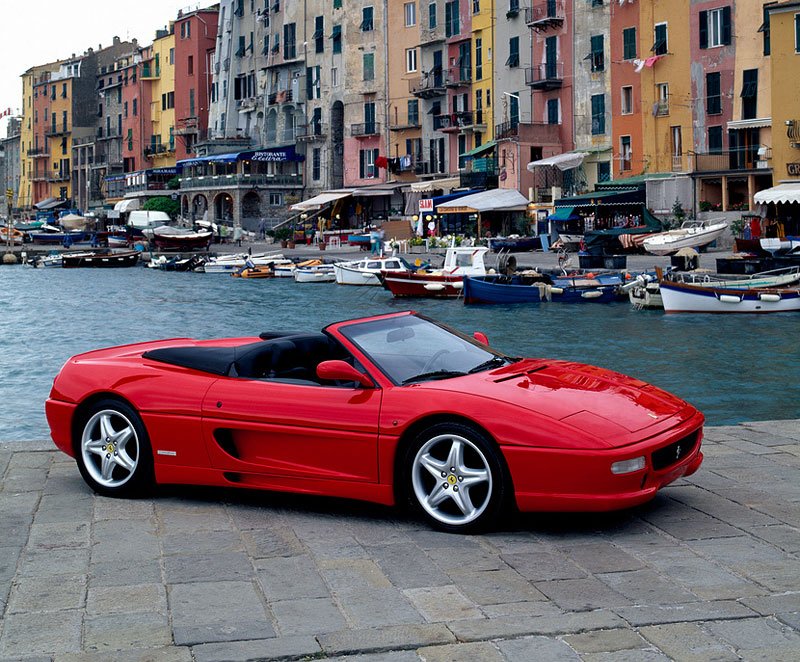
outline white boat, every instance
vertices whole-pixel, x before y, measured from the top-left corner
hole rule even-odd
[[[367,258],[353,261],[339,262],[333,265],[337,284],[361,286],[377,286],[381,285],[379,276],[381,272],[391,273],[412,271],[413,267],[400,257],[393,256],[389,257]]]
[[[800,311],[800,288],[757,288],[740,290],[712,287],[704,287],[700,285],[662,280],[660,284],[660,292],[666,313],[763,313]]]
[[[721,236],[728,227],[728,223],[723,220],[716,220],[704,221],[690,220],[683,222],[680,228],[653,235],[644,240],[642,245],[647,251],[656,255],[668,255],[674,253],[683,248],[697,248],[705,246],[711,243]]]
[[[257,266],[270,266],[291,264],[291,260],[285,258],[282,253],[277,252],[275,253],[263,253],[250,255],[243,253],[224,255],[209,259],[204,266],[205,273],[225,273],[229,274],[244,267],[248,261]]]
[[[335,274],[332,265],[318,265],[309,267],[297,267],[294,271],[294,278],[296,283],[310,283],[335,282]]]
[[[293,278],[295,271],[297,268],[318,266],[322,264],[322,261],[318,259],[310,259],[295,263],[287,260],[287,263],[275,264],[273,267],[274,277],[283,278]]]

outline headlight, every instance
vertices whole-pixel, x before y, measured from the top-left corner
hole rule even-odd
[[[632,459],[613,463],[611,466],[611,472],[617,475],[631,473],[644,469],[646,465],[644,456],[640,456]]]

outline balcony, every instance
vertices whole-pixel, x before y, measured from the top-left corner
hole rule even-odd
[[[112,129],[110,132],[106,133],[103,132],[102,128],[97,129],[97,137],[98,141],[118,139],[122,137],[122,135],[120,131],[116,129]]]
[[[295,137],[298,142],[311,142],[319,140],[325,140],[327,137],[327,133],[325,125],[320,122],[313,122],[309,124],[298,124],[295,128]]]
[[[389,131],[398,131],[413,130],[421,128],[421,123],[419,116],[407,118],[405,122],[398,119],[389,124]]]
[[[198,120],[196,117],[190,117],[179,120],[174,132],[177,135],[195,135],[199,133]]]
[[[255,110],[257,106],[257,100],[254,96],[249,98],[242,98],[237,101],[237,109],[239,113],[251,112]]]
[[[32,149],[27,150],[27,156],[35,158],[49,158],[50,154],[49,149],[38,148]]]
[[[32,182],[45,182],[49,180],[48,176],[42,173],[36,172],[35,171],[30,178]]]
[[[670,115],[669,108],[669,101],[661,100],[656,103],[655,109],[655,113],[654,113],[656,117],[664,117]]]
[[[772,157],[772,148],[761,148],[759,149],[742,149],[691,154],[694,172],[703,172],[707,173],[716,172],[769,170],[769,161]]]
[[[420,28],[420,46],[431,45],[443,42],[445,41],[445,37],[442,25],[438,25],[433,28]]]
[[[271,93],[268,97],[268,105],[273,105],[287,103],[291,103],[293,99],[293,94],[291,89],[287,89]]]
[[[547,62],[536,66],[525,69],[526,84],[535,90],[540,90],[544,91],[561,88],[563,81],[563,72],[564,66],[562,62]]]
[[[50,183],[54,183],[65,182],[70,181],[71,176],[69,172],[59,171],[60,172],[55,172],[47,176],[46,181]]]
[[[151,144],[144,148],[144,154],[145,158],[150,158],[163,154],[174,152],[174,144],[169,144],[157,143]]]
[[[528,27],[537,32],[544,32],[551,29],[561,27],[565,20],[565,9],[563,0],[549,0],[535,6],[525,8],[525,21]]]
[[[140,78],[143,80],[154,80],[160,78],[160,67],[153,67],[148,64],[144,64],[142,68],[142,73]]]
[[[294,173],[292,174],[277,174],[273,175],[263,174],[247,174],[213,175],[194,177],[181,177],[180,186],[181,190],[225,188],[241,187],[250,188],[260,186],[302,187],[302,173]]]
[[[64,126],[60,128],[55,126],[51,126],[45,130],[45,137],[56,137],[68,134],[70,131],[68,127]]]
[[[415,80],[409,81],[409,90],[411,94],[419,98],[428,99],[446,94],[445,77],[443,71],[439,71],[432,74]]]
[[[447,72],[446,83],[446,87],[461,87],[470,85],[472,81],[472,74],[471,67],[467,66],[451,67]]]
[[[445,132],[479,131],[486,127],[476,121],[476,116],[482,120],[482,112],[474,113],[471,111],[459,111],[454,113],[435,115],[433,119],[433,129]]]
[[[376,122],[366,122],[368,123],[351,124],[351,137],[364,138],[378,136],[380,133],[380,124]]]
[[[560,144],[560,125],[542,122],[524,123],[516,121],[511,121],[495,125],[495,139],[516,138],[524,143],[534,145],[556,145]]]

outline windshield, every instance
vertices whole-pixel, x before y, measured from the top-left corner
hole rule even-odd
[[[394,317],[342,327],[341,333],[356,345],[396,384],[406,384],[458,376],[502,366],[512,360],[500,353],[493,351],[474,340],[424,318],[413,315],[402,317]]]

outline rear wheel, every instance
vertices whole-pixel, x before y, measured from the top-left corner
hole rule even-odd
[[[410,502],[434,527],[448,532],[463,533],[485,529],[496,517],[506,498],[507,484],[499,452],[493,443],[477,430],[461,423],[441,423],[424,430],[410,447],[406,462],[406,477]]]
[[[76,442],[76,458],[80,472],[86,482],[95,492],[107,496],[129,497],[139,495],[153,484],[153,468],[152,451],[145,427],[136,411],[125,403],[115,400],[102,400],[91,407],[78,430]]]

